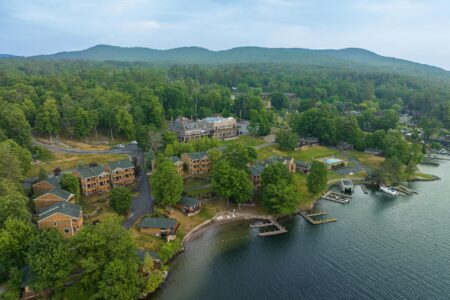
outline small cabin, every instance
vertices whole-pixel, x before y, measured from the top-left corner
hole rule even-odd
[[[188,216],[192,216],[200,212],[201,210],[201,203],[198,199],[186,196],[183,196],[181,199],[175,206],[184,213]]]
[[[302,174],[308,175],[311,169],[311,163],[305,161],[297,160],[296,163],[296,170],[299,172],[304,173]]]
[[[319,139],[314,137],[306,137],[304,138],[300,138],[297,147],[294,149],[297,150],[297,151],[303,149],[310,147],[319,146]]]
[[[371,154],[369,155],[381,156],[379,157],[384,156],[384,154],[383,150],[375,148],[366,148],[365,150],[364,148],[364,153]]]
[[[176,219],[159,217],[144,217],[137,226],[138,226],[140,232],[160,237],[167,238],[167,239],[171,236],[175,234],[179,226],[179,222]]]

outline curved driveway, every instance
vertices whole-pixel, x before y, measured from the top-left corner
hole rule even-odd
[[[137,179],[137,191],[139,192],[138,196],[134,197],[132,202],[131,209],[132,212],[130,216],[123,224],[125,228],[129,229],[142,215],[154,212],[154,201],[151,195],[151,189],[145,172],[144,153],[134,144],[128,144],[123,148],[107,150],[85,150],[70,148],[65,148],[46,144],[33,139],[33,143],[46,148],[51,151],[64,153],[85,154],[127,154],[137,158],[137,163],[141,171]]]

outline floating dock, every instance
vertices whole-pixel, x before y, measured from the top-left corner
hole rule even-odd
[[[364,185],[366,184],[361,184],[360,186],[364,194],[368,194],[369,193],[366,186]]]
[[[324,194],[321,198],[321,199],[330,201],[338,203],[345,204],[349,203],[352,198],[352,196],[340,193],[329,191],[328,192]]]
[[[313,219],[313,217],[322,216],[327,214],[326,210],[322,212],[312,213],[300,212],[300,215],[304,218],[310,223],[314,225],[318,225],[332,222],[336,222],[338,220],[335,218],[330,218],[326,219],[318,220]]]
[[[273,227],[277,228],[275,230],[271,230],[262,232],[258,232],[259,236],[269,236],[276,235],[284,233],[288,232],[287,231],[284,227],[275,220],[271,218],[267,220],[269,222],[252,224],[249,226],[252,228],[256,228]]]

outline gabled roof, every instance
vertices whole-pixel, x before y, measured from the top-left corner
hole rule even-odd
[[[38,184],[44,182],[49,183],[47,184],[51,185],[56,188],[60,188],[60,177],[58,176],[54,176],[45,180],[41,180],[37,182],[34,184],[32,185]]]
[[[49,193],[64,199],[67,201],[73,194],[69,192],[59,188],[58,188],[49,192]]]
[[[309,162],[298,160],[297,159],[296,164],[297,166],[306,167],[304,168],[309,168],[311,167],[311,163]]]
[[[61,198],[65,201],[68,201],[73,195],[73,194],[62,189],[58,188],[56,188],[33,199],[34,200],[38,199],[44,196],[44,195],[51,194],[57,197]]]
[[[176,225],[177,221],[177,220],[169,218],[159,218],[147,217],[143,219],[142,219],[140,223],[139,222],[138,227],[143,228],[172,228]]]
[[[260,176],[263,172],[266,166],[265,165],[261,163],[257,163],[257,164],[250,166],[249,169],[252,175],[255,176]]]
[[[177,203],[179,204],[190,207],[192,207],[200,204],[200,201],[198,199],[190,197],[184,196],[183,196],[181,200]]]
[[[81,216],[81,206],[76,204],[74,204],[67,202],[59,202],[49,207],[45,208],[40,211],[38,215],[39,219],[38,222],[48,217],[57,213],[63,214],[74,218],[80,218]]]
[[[115,161],[108,163],[108,164],[111,170],[112,171],[119,168],[124,169],[130,168],[134,168],[134,166],[130,160],[128,159],[124,159],[122,160]]]
[[[181,158],[177,156],[173,156],[169,158],[171,159],[170,160],[175,164],[182,163],[181,159],[179,159]]]
[[[208,153],[206,151],[202,151],[200,152],[196,152],[186,153],[191,160],[198,160],[204,158],[205,156],[208,157]]]
[[[102,173],[105,172],[104,167],[104,166],[99,165],[97,166],[91,167],[87,167],[79,168],[76,170],[80,175],[83,179],[92,177],[97,176],[98,176]]]

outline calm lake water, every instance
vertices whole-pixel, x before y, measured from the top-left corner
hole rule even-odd
[[[420,193],[414,196],[391,198],[373,190],[365,196],[357,185],[353,201],[347,205],[323,201],[316,208],[330,212],[327,217],[336,217],[338,222],[315,226],[308,224],[299,216],[283,222],[289,232],[283,235],[272,237],[258,237],[256,229],[249,229],[249,223],[225,225],[208,230],[186,245],[186,251],[174,261],[167,283],[154,298],[159,299],[375,299],[450,299],[450,161],[438,167],[421,167],[423,171],[439,176],[443,180],[432,182],[418,182],[410,185]]]

